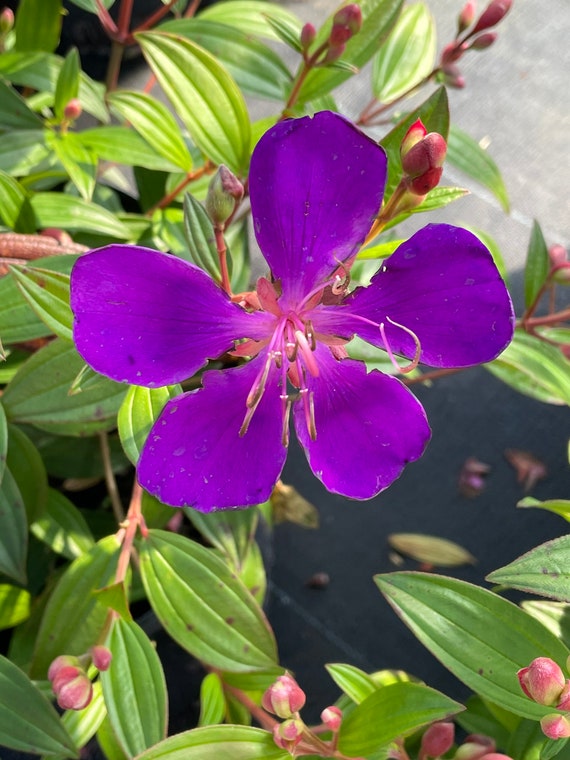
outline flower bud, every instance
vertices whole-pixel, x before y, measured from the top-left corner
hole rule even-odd
[[[552,265],[557,266],[566,263],[568,259],[568,253],[562,245],[558,244],[553,244],[548,250],[549,257]]]
[[[457,27],[457,36],[461,35],[474,21],[476,10],[476,4],[474,0],[468,0],[468,1],[463,8],[458,18]]]
[[[446,155],[447,145],[445,139],[439,133],[433,132],[427,134],[402,156],[402,167],[404,172],[408,177],[413,178],[420,177],[430,170],[436,168],[442,168]]]
[[[297,719],[289,719],[281,723],[274,726],[273,731],[274,741],[279,748],[291,751],[301,741],[304,729],[304,725],[302,721]]]
[[[284,674],[278,678],[274,684],[266,690],[262,698],[262,705],[264,709],[284,719],[289,718],[300,710],[304,705],[306,700],[306,696],[295,680],[289,674]]]
[[[554,739],[566,738],[570,737],[570,720],[567,716],[559,714],[553,714],[543,717],[540,721],[541,729],[547,738]]]
[[[63,680],[59,683],[57,690],[54,682],[53,688],[58,704],[63,710],[82,710],[91,702],[93,691],[92,684],[89,678],[83,671],[79,671],[75,677]]]
[[[53,682],[61,671],[65,668],[70,668],[81,669],[79,658],[75,656],[67,655],[60,655],[53,660],[49,667],[47,676],[49,681],[53,683]]]
[[[337,706],[330,706],[321,711],[321,721],[326,725],[328,729],[334,732],[339,730],[342,720],[342,712]]]
[[[453,42],[446,45],[443,49],[440,58],[441,65],[443,66],[454,63],[460,59],[468,48],[467,43],[461,43]]]
[[[360,6],[353,3],[354,4],[349,4],[339,9],[333,18],[333,27],[344,27],[348,28],[352,36],[358,33],[362,26],[362,12]]]
[[[101,645],[97,645],[91,648],[91,654],[93,665],[100,671],[105,671],[109,668],[112,658],[112,652],[106,647]]]
[[[480,31],[493,27],[500,22],[511,8],[513,0],[492,0],[478,20],[471,34],[475,34]]]
[[[316,37],[316,29],[314,25],[308,22],[302,28],[300,36],[300,40],[301,46],[304,51],[307,51],[314,41]]]
[[[346,44],[342,43],[337,45],[332,45],[328,47],[326,54],[322,61],[323,64],[331,63],[339,59],[344,53],[346,48]]]
[[[491,753],[483,756],[484,757],[480,760],[513,760],[511,757],[500,753]]]
[[[230,217],[234,211],[236,205],[243,197],[244,189],[242,184],[228,168],[224,165],[220,165],[212,178],[209,185],[205,203],[206,210],[210,218],[215,225],[220,225],[225,223]]]
[[[496,747],[494,740],[491,738],[481,734],[474,734],[466,737],[465,741],[457,750],[453,760],[480,760],[487,755],[493,753]]]
[[[81,115],[82,111],[82,106],[78,98],[72,98],[67,104],[64,109],[63,115],[65,120],[69,122],[73,122]]]
[[[453,723],[449,722],[439,722],[431,725],[424,733],[421,740],[421,752],[422,756],[437,758],[449,751],[454,742],[455,728]]]
[[[465,86],[465,80],[457,66],[452,63],[448,64],[442,65],[443,80],[448,86],[460,89]]]
[[[540,704],[549,706],[556,704],[565,686],[565,679],[561,669],[552,659],[545,657],[539,657],[532,661],[528,667],[519,670],[517,674],[521,688],[527,697]]]
[[[334,25],[331,31],[329,38],[329,44],[333,47],[337,47],[346,43],[353,35],[353,34],[349,28],[345,26],[340,26]]]
[[[420,118],[410,126],[404,137],[400,146],[400,154],[402,159],[410,150],[410,149],[426,136],[427,131]]]
[[[470,44],[469,49],[474,50],[483,50],[491,46],[496,40],[498,35],[494,32],[485,32],[474,39]]]
[[[15,18],[13,10],[9,7],[5,7],[0,13],[0,36],[4,37],[7,34],[11,31],[14,25]]]

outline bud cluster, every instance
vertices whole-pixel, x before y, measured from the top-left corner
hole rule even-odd
[[[497,34],[488,30],[497,25],[504,17],[511,8],[513,0],[492,0],[476,21],[476,0],[468,0],[457,18],[457,29],[455,39],[443,48],[440,59],[440,68],[446,84],[459,88],[465,86],[465,80],[456,64],[468,50],[484,50],[493,44],[497,38]]]
[[[306,65],[313,66],[323,66],[337,61],[344,54],[348,41],[359,32],[362,26],[362,12],[360,6],[353,2],[340,8],[333,17],[331,30],[326,41],[311,53],[310,49],[316,38],[316,28],[310,23],[306,23],[302,28],[300,38],[302,52]]]
[[[446,140],[437,132],[427,133],[421,120],[417,120],[409,129],[402,142],[400,150],[402,167],[408,190],[415,195],[424,196],[431,190],[437,186],[441,177],[447,148]]]
[[[100,671],[108,670],[112,656],[110,651],[105,646],[97,645],[92,648],[89,653],[80,656],[64,655],[58,656],[51,664],[48,671],[48,679],[51,683],[53,692],[60,708],[64,710],[81,710],[88,706],[92,699],[93,693],[92,683],[87,673],[87,668],[91,662]]]
[[[454,742],[454,724],[450,722],[437,722],[428,727],[422,736],[418,760],[427,760],[440,758],[452,749]],[[456,750],[452,760],[513,760],[509,756],[495,752],[496,746],[493,738],[480,734],[470,734]]]
[[[550,714],[542,718],[540,722],[543,733],[550,739],[570,738],[570,679],[566,679],[562,670],[559,665],[549,658],[545,657],[539,657],[532,661],[529,666],[519,670],[517,674],[521,688],[527,697],[541,705],[554,707],[562,712]],[[566,667],[570,668],[570,657]]]

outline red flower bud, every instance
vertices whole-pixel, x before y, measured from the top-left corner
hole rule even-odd
[[[566,250],[562,245],[558,244],[554,244],[548,249],[548,253],[550,258],[551,263],[556,266],[566,263],[568,259],[568,254]]]
[[[493,27],[500,22],[511,8],[513,0],[492,0],[478,20],[471,34],[475,34],[480,31]]]
[[[433,132],[428,134],[408,150],[402,157],[402,167],[404,172],[408,177],[413,178],[420,177],[430,170],[436,168],[442,168],[446,155],[447,145],[445,139],[439,133]]]
[[[411,192],[419,196],[424,196],[438,185],[442,175],[443,169],[439,167],[436,167],[427,171],[422,175],[410,181],[408,187]]]
[[[346,48],[346,44],[342,44],[334,45],[330,45],[322,62],[324,64],[331,63],[339,59],[343,54]]]
[[[554,739],[566,738],[570,737],[570,720],[567,716],[559,714],[553,714],[543,717],[540,721],[541,729],[547,738]]]
[[[410,149],[426,136],[427,131],[420,118],[410,126],[403,139],[400,148],[400,154],[402,159],[410,150]]]
[[[442,70],[444,81],[448,86],[460,89],[465,86],[465,80],[458,67],[451,63],[442,66]]]
[[[333,27],[345,27],[349,29],[351,33],[351,37],[359,32],[362,26],[362,12],[360,6],[356,4],[348,4],[338,10],[333,19]]]
[[[347,42],[353,35],[351,31],[348,27],[344,26],[333,25],[329,38],[329,42],[332,47],[337,47]]]
[[[100,671],[105,671],[109,668],[112,658],[112,654],[109,649],[101,645],[96,645],[91,650],[91,654],[93,665]]]
[[[314,41],[316,37],[316,29],[314,25],[310,23],[306,23],[302,28],[301,32],[300,37],[301,46],[303,50],[307,51]]]
[[[93,691],[92,684],[87,675],[81,670],[75,677],[61,682],[56,690],[55,683],[53,688],[57,699],[58,705],[65,710],[82,710],[91,702]]]
[[[491,753],[483,756],[484,757],[480,760],[513,760],[511,757],[500,753]]]
[[[218,168],[210,182],[205,202],[206,211],[214,224],[219,225],[225,223],[233,213],[236,205],[243,197],[244,189],[242,184],[228,168],[222,164]]]
[[[53,660],[49,667],[47,676],[49,681],[53,683],[54,680],[64,668],[82,669],[78,657],[69,655],[60,655]]]
[[[281,723],[274,726],[273,731],[274,740],[277,746],[283,749],[290,751],[301,741],[304,729],[304,725],[302,721],[297,719],[289,719]]]
[[[458,18],[457,35],[458,36],[464,32],[474,21],[476,10],[476,3],[472,0],[468,0],[468,1],[463,8]]]
[[[82,111],[82,106],[78,98],[72,98],[67,104],[64,109],[63,115],[66,121],[75,121],[81,115]]]
[[[14,25],[15,18],[13,10],[7,7],[0,12],[0,35],[4,36],[11,31]]]
[[[454,63],[462,57],[468,48],[467,43],[461,43],[453,42],[446,45],[443,49],[440,58],[441,65],[444,66]]]
[[[262,705],[264,709],[276,715],[281,718],[289,718],[300,710],[304,705],[306,700],[306,696],[295,680],[290,675],[286,674],[279,677],[273,685],[267,689],[262,698]]]
[[[494,43],[497,38],[497,34],[494,32],[485,32],[474,39],[470,45],[468,49],[475,50],[483,50],[489,47]]]
[[[454,724],[449,722],[439,722],[433,724],[424,732],[421,742],[421,748],[422,754],[428,757],[437,758],[449,751],[454,742],[454,737],[455,733]]]
[[[329,706],[323,710],[320,717],[322,722],[333,732],[335,732],[339,730],[342,720],[342,712],[337,706]]]
[[[565,679],[561,669],[552,659],[545,657],[539,657],[532,661],[529,666],[518,671],[517,675],[522,690],[532,700],[543,705],[554,705],[558,700],[565,686]]]

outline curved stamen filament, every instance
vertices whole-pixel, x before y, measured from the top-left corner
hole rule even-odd
[[[313,377],[318,377],[319,373],[319,369],[312,350],[304,333],[296,329],[295,334],[296,344],[307,368]]]
[[[406,374],[416,369],[419,363],[421,354],[421,344],[417,335],[410,329],[401,324],[394,321],[387,316],[385,320],[392,325],[401,329],[411,337],[415,344],[415,352],[413,360],[409,364],[402,366],[399,364],[392,350],[385,331],[384,322],[380,323],[379,328],[385,348],[392,363],[396,370],[402,374]]]

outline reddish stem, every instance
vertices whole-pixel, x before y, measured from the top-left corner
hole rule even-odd
[[[175,5],[178,0],[169,0],[169,2],[164,5],[152,14],[135,29],[129,37],[129,41],[134,41],[134,35],[138,32],[144,31],[155,26],[170,10]]]
[[[157,210],[167,207],[188,184],[208,173],[212,173],[215,167],[211,162],[207,161],[205,164],[194,172],[189,172],[186,176],[171,192],[166,195],[158,202],[149,209],[147,211],[145,215],[150,217]]]
[[[231,296],[232,294],[227,261],[227,248],[223,232],[225,227],[222,225],[215,225],[214,229],[216,245],[219,258],[221,274],[221,284],[223,289]]]

